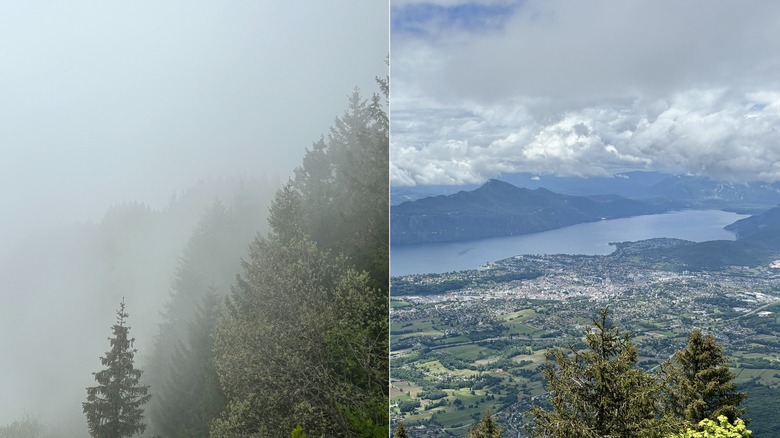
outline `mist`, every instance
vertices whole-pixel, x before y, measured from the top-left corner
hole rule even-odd
[[[6,301],[15,305],[4,305],[0,314],[0,350],[6,352],[0,360],[0,385],[3,389],[0,424],[7,424],[30,415],[57,432],[52,436],[87,436],[80,403],[85,399],[85,388],[96,384],[91,373],[102,369],[99,357],[111,348],[108,341],[120,301],[125,300],[131,336],[135,338],[136,366],[143,369],[169,296],[169,291],[187,243],[210,204],[221,202],[229,210],[241,215],[250,226],[235,231],[231,253],[235,255],[224,261],[234,267],[233,271],[214,279],[215,286],[223,297],[229,290],[229,281],[239,272],[241,257],[254,234],[265,232],[264,215],[279,184],[264,179],[250,180],[205,180],[175,198],[163,209],[154,209],[143,203],[122,203],[109,207],[99,222],[74,223],[27,239],[26,243],[14,249],[1,268]],[[248,206],[241,199],[252,199],[252,205]]]
[[[0,6],[0,51],[4,54],[0,71],[0,188],[5,207],[0,218],[2,301],[0,308],[0,427],[28,416],[40,420],[54,436],[87,436],[81,404],[106,351],[120,300],[125,299],[131,336],[135,338],[136,363],[142,370],[158,328],[174,277],[188,242],[215,201],[247,223],[231,237],[231,262],[239,272],[241,257],[254,234],[265,230],[265,214],[274,192],[289,178],[311,144],[325,134],[346,106],[349,93],[357,86],[368,95],[375,89],[374,77],[387,75],[388,31],[387,5],[355,1],[302,4],[298,2],[161,3],[148,1],[108,5],[79,1],[64,5],[46,0]],[[230,281],[218,280],[218,294],[227,294]]]

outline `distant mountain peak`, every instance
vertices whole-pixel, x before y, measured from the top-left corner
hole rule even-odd
[[[517,188],[517,187],[511,184],[497,179],[491,178],[486,181],[482,186],[483,187],[512,187]]]

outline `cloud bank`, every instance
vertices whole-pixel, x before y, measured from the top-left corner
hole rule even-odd
[[[417,17],[414,28],[392,21],[392,95],[391,179],[394,185],[477,183],[497,174],[524,171],[573,176],[604,176],[627,170],[654,170],[702,175],[725,181],[780,181],[780,134],[780,87],[775,73],[780,65],[780,6],[766,1],[737,6],[724,2],[694,2],[678,3],[634,2],[619,4],[600,2],[579,3],[531,0],[520,3],[474,3],[469,7],[493,18],[494,26],[486,28],[483,21],[449,19]],[[418,6],[407,1],[390,12],[398,17]],[[437,8],[463,8],[463,1]],[[504,10],[503,20],[494,18],[495,10]]]

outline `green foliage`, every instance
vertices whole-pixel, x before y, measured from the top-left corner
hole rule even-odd
[[[386,318],[378,316],[384,311],[365,274],[359,274],[345,267],[343,259],[318,251],[313,243],[305,240],[281,243],[277,240],[261,240],[254,243],[247,266],[247,274],[238,281],[230,300],[227,314],[215,331],[215,361],[221,384],[232,403],[228,406],[227,415],[238,414],[236,406],[253,413],[248,417],[238,415],[242,423],[222,423],[234,434],[289,430],[298,424],[315,434],[333,435],[350,427],[340,404],[352,409],[365,408],[363,413],[378,411],[369,407],[382,397],[387,367]],[[378,424],[386,424],[386,406],[372,420]]]
[[[489,410],[484,415],[481,420],[474,428],[470,429],[467,435],[467,438],[501,438],[502,434],[501,430],[496,423]]]
[[[399,402],[399,409],[402,413],[411,412],[413,411],[421,405],[420,401],[415,399],[416,400],[404,400]],[[454,404],[458,405],[458,403],[462,404],[462,400],[461,402],[460,399],[456,399]]]
[[[292,438],[308,438],[308,437],[303,431],[300,425],[298,425],[292,430],[291,434]]]
[[[736,419],[733,425],[724,414],[717,417],[717,422],[710,419],[705,419],[699,422],[697,431],[689,428],[678,434],[667,435],[667,438],[749,438],[753,436],[751,431],[747,429],[745,423],[740,419]]]
[[[686,421],[690,424],[696,424],[705,419],[716,419],[723,414],[732,422],[744,414],[744,409],[738,407],[747,394],[735,391],[734,374],[729,370],[728,359],[723,353],[722,349],[711,335],[703,335],[699,329],[694,329],[690,335],[685,349],[674,353],[673,360],[664,364],[662,371],[665,381],[665,388],[668,410],[675,419]]]
[[[260,421],[261,411],[252,409],[251,396],[241,400],[235,400],[229,401],[227,406],[220,417],[213,420],[210,429],[210,436],[213,438],[233,438],[237,436],[243,436],[248,438],[263,436],[259,426],[254,425]],[[255,430],[252,432],[247,431],[251,428]]]
[[[388,126],[384,110],[376,94],[369,104],[355,91],[350,97],[348,112],[336,120],[327,140],[321,139],[308,150],[293,179],[276,194],[269,215],[269,236],[255,239],[227,302],[225,314],[214,331],[214,364],[228,402],[223,414],[212,422],[211,435],[215,437],[255,436],[281,436],[298,426],[316,436],[388,436],[388,317],[387,170]]]
[[[536,407],[530,413],[534,421],[533,433],[539,436],[574,437],[592,437],[615,436],[625,437],[654,436],[662,426],[658,419],[659,388],[653,377],[636,367],[637,351],[630,338],[608,322],[608,309],[604,309],[585,334],[587,349],[581,352],[570,346],[568,350],[559,349],[549,350],[544,372],[551,395],[552,411]]]
[[[99,385],[87,388],[87,401],[82,404],[87,420],[90,436],[100,438],[118,438],[143,433],[146,427],[143,421],[143,406],[151,397],[148,393],[149,387],[138,384],[143,371],[134,368],[133,359],[137,350],[131,348],[135,338],[128,338],[129,327],[125,326],[125,319],[129,316],[125,311],[125,304],[123,299],[117,312],[117,322],[112,328],[114,338],[109,338],[111,349],[100,360],[105,369],[93,374]]]
[[[780,436],[780,423],[777,418],[777,400],[780,400],[780,388],[767,386],[751,382],[748,384],[740,387],[750,395],[748,396],[743,404],[746,409],[746,416],[751,419],[750,425],[752,430],[756,436],[765,436],[769,437]]]
[[[389,425],[386,423],[380,423],[375,420],[382,417],[381,411],[388,409],[386,403],[375,403],[373,407],[369,406],[364,406],[359,409],[354,409],[344,405],[340,405],[341,410],[345,415],[351,431],[356,436],[363,437],[384,438],[389,435]]]

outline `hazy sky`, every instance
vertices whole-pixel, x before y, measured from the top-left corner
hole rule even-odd
[[[140,347],[151,345],[150,327],[158,322],[161,308],[148,309],[164,299],[174,266],[150,265],[149,260],[175,262],[197,217],[152,243],[118,235],[103,252],[80,240],[81,234],[58,235],[50,229],[78,221],[100,221],[110,204],[139,200],[157,209],[165,206],[173,193],[181,193],[203,179],[242,176],[285,180],[300,163],[305,149],[328,131],[335,119],[347,110],[348,96],[357,85],[367,99],[378,89],[373,78],[387,75],[389,7],[385,1],[156,1],[140,0],[117,2],[35,0],[1,3],[0,16],[0,242],[0,426],[22,418],[25,411],[55,429],[65,420],[78,429],[86,428],[80,406],[93,371],[99,370],[98,356],[105,352],[119,292],[129,289],[128,308]],[[93,254],[128,258],[117,260],[80,260]],[[114,266],[133,266],[129,272],[114,272]],[[142,260],[130,259],[140,252]]]
[[[768,0],[736,3],[727,1],[597,1],[531,0],[523,1],[393,0],[391,9],[392,93],[391,184],[395,185],[476,183],[500,173],[524,171],[564,175],[603,176],[630,169],[698,174],[731,181],[780,179],[780,3]]]
[[[173,194],[208,176],[270,174],[285,178],[300,161],[305,148],[327,131],[335,118],[346,109],[348,94],[358,85],[368,98],[375,89],[374,77],[388,72],[384,63],[388,50],[388,5],[358,0],[330,2],[270,1],[153,1],[111,2],[53,1],[4,2],[0,9],[0,195],[4,204],[0,229],[39,222],[35,218],[98,220],[109,203],[135,200],[161,206]]]

